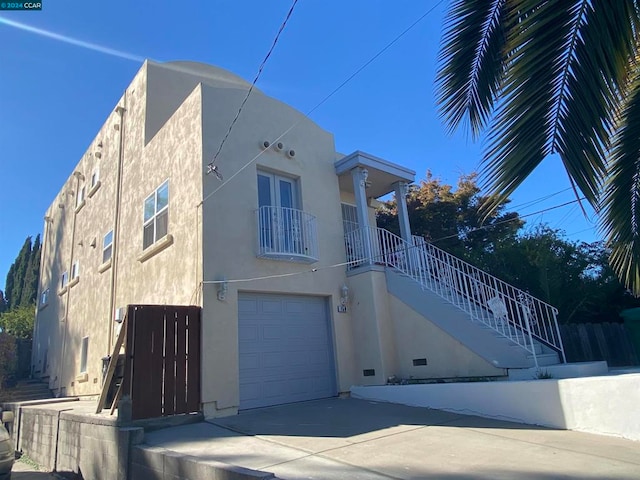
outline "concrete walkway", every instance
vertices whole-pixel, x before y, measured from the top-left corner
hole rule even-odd
[[[640,479],[640,443],[616,438],[569,431],[554,430],[421,408],[351,399],[328,399],[250,411],[215,421],[177,427],[147,433],[144,441],[148,445],[195,456],[205,461],[214,461],[273,473],[280,479],[426,479]]]

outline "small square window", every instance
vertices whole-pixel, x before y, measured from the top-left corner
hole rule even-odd
[[[76,208],[80,207],[83,202],[84,202],[85,198],[85,187],[83,186],[79,188],[77,197],[76,198]]]
[[[113,243],[113,229],[104,236],[103,243],[103,253],[102,262],[104,263],[108,261],[112,257]]]
[[[47,305],[48,303],[49,293],[50,291],[48,287],[47,289],[43,290],[41,296],[41,306]]]
[[[82,339],[81,353],[80,366],[80,373],[87,373],[88,346],[89,341],[89,337],[87,336]]]
[[[60,288],[63,289],[67,286],[69,278],[68,277],[68,272],[66,271],[62,273],[61,280]]]

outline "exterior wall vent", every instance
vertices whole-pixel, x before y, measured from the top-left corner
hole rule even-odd
[[[427,364],[427,359],[425,358],[419,358],[417,359],[413,359],[413,366],[426,366]]]
[[[366,369],[364,370],[363,371],[363,376],[367,377],[368,376],[375,376],[375,369]]]

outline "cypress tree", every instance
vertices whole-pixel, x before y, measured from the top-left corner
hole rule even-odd
[[[6,290],[8,309],[19,306],[22,299],[22,293],[24,288],[25,280],[30,261],[32,244],[31,240],[31,236],[28,236],[23,245],[15,261],[10,268],[7,278],[5,290]]]
[[[15,261],[10,267],[7,276],[6,280],[4,298],[3,297],[5,309],[9,309],[10,308],[9,304],[9,300],[12,295],[14,290],[15,268]]]
[[[19,306],[26,306],[33,305],[36,300],[38,284],[40,264],[40,237],[38,234],[31,250],[23,283]]]

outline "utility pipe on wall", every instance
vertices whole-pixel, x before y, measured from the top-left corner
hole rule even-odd
[[[114,204],[113,233],[112,248],[112,259],[110,285],[109,308],[109,318],[107,323],[108,331],[108,342],[106,355],[110,355],[113,344],[113,322],[115,318],[116,302],[116,293],[119,244],[119,232],[122,180],[122,173],[124,158],[125,126],[124,115],[126,111],[127,101],[127,93],[125,89],[123,97],[123,106],[116,107],[116,111],[120,116],[120,128],[116,185],[116,190]]]

